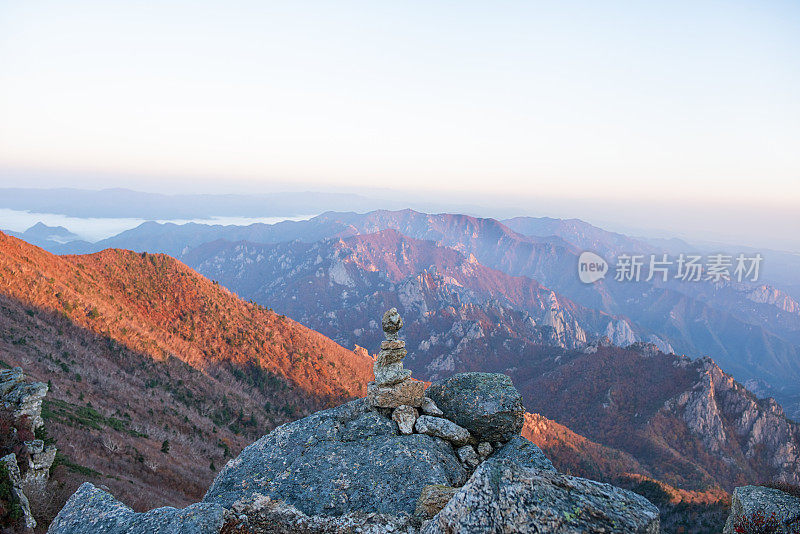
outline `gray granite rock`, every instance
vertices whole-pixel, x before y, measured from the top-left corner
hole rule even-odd
[[[222,528],[225,520],[225,510],[216,504],[202,503],[194,504],[183,509],[177,509],[169,507],[158,508],[144,513],[137,513],[127,506],[117,500],[110,494],[88,483],[84,483],[70,498],[51,524],[47,534],[218,534]]]
[[[494,460],[510,460],[517,464],[527,468],[552,472],[557,471],[551,462],[545,455],[540,448],[528,440],[519,436],[517,436],[497,450],[490,458]]]
[[[12,411],[15,418],[28,417],[34,429],[41,427],[43,423],[41,416],[42,402],[48,390],[47,384],[40,382],[26,382],[22,368],[16,367],[12,369],[0,369],[0,404]]]
[[[379,386],[389,386],[409,379],[411,375],[411,371],[407,369],[404,369],[402,362],[383,364],[376,360],[373,366],[373,371],[375,378],[375,383]]]
[[[443,416],[444,414],[436,405],[434,401],[428,397],[423,397],[421,407],[422,412],[427,415],[436,416]]]
[[[494,449],[490,443],[486,442],[480,442],[477,448],[478,454],[481,460],[485,460],[489,456],[491,455]]]
[[[457,449],[456,453],[459,458],[467,467],[471,468],[475,468],[480,463],[480,459],[475,450],[471,445],[465,445]]]
[[[553,471],[536,469],[513,460],[509,457],[498,458],[496,454],[480,465],[470,479],[435,517],[423,526],[422,534],[551,533],[582,533],[595,532],[645,534],[657,534],[659,530],[659,510],[638,494],[606,484],[560,474]]]
[[[330,516],[359,512],[396,515],[413,513],[422,487],[433,484],[456,486],[464,484],[466,473],[447,442],[439,438],[420,434],[398,435],[391,420],[372,411],[364,399],[358,399],[342,406],[317,413],[303,419],[280,426],[248,447],[221,470],[205,496],[204,501],[228,507],[238,500],[258,494],[281,500],[310,516],[321,515]]]
[[[418,433],[445,439],[457,446],[462,446],[466,444],[471,440],[471,436],[467,430],[447,419],[424,415],[417,417],[414,428]]]
[[[407,405],[401,405],[394,410],[392,414],[392,418],[398,425],[400,434],[408,435],[413,434],[414,424],[418,416],[418,413],[416,409]]]
[[[730,514],[723,531],[724,534],[733,534],[736,521],[743,517],[751,517],[753,513],[762,510],[768,519],[774,512],[776,520],[784,523],[792,521],[800,528],[800,498],[791,495],[776,489],[758,486],[744,486],[735,488],[732,497]]]
[[[233,534],[382,534],[390,533],[399,534],[418,534],[418,530],[411,525],[410,517],[406,514],[395,515],[361,511],[350,512],[340,515],[308,515],[295,507],[280,500],[261,495],[255,495],[237,502],[232,507],[232,518],[224,530]]]
[[[524,410],[521,396],[507,375],[488,373],[461,373],[431,385],[426,393],[444,413],[444,416],[470,431],[480,441],[506,441],[519,434],[523,426]]]
[[[397,340],[397,333],[403,326],[403,321],[396,308],[391,308],[390,310],[386,311],[382,318],[382,328],[386,336],[387,341]]]
[[[37,524],[31,510],[29,501],[22,488],[22,477],[17,463],[17,459],[14,452],[0,458],[0,462],[5,468],[6,475],[11,486],[11,490],[19,505],[22,515],[21,519],[26,529],[31,529],[35,528]]]

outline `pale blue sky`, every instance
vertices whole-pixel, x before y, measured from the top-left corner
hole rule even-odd
[[[665,202],[754,203],[786,210],[800,204],[800,2],[753,1],[587,2],[302,1],[162,2],[0,0],[0,171],[0,186],[14,185],[14,170],[69,172],[71,186],[99,186],[96,176],[108,176],[105,185],[142,185],[141,189],[196,187],[203,190],[258,188],[293,181],[320,187],[380,186],[526,197],[607,198]]]

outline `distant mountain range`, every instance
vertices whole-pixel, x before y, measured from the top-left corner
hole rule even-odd
[[[166,194],[140,192],[119,188],[99,190],[88,190],[68,188],[42,189],[26,188],[0,188],[0,208],[55,214],[85,218],[129,218],[162,220],[183,219],[204,219],[218,216],[259,217],[309,215],[325,211],[330,205],[337,205],[344,209],[366,209],[376,201],[357,194],[338,193],[289,192],[266,194]],[[386,207],[391,207],[392,201],[385,201]]]
[[[416,369],[438,377],[436,367],[447,367],[462,333],[480,331],[500,343],[547,343],[567,348],[607,336],[619,347],[638,341],[655,343],[662,350],[697,357],[710,355],[726,370],[764,396],[776,396],[793,416],[800,418],[800,303],[792,296],[796,275],[787,275],[799,261],[790,254],[764,252],[764,279],[761,283],[654,281],[632,283],[616,282],[611,275],[593,284],[582,284],[577,277],[577,258],[583,250],[592,250],[612,262],[621,254],[706,253],[680,241],[650,242],[603,230],[576,219],[517,218],[504,221],[453,214],[430,214],[405,210],[358,213],[326,213],[308,220],[244,226],[148,223],[97,243],[48,243],[48,249],[60,253],[86,253],[110,247],[171,254],[244,297],[273,307],[347,345],[368,346],[376,340],[363,332],[364,320],[371,320],[389,301],[420,323],[411,340],[421,349]]]

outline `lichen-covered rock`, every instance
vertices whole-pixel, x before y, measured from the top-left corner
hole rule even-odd
[[[449,501],[459,490],[459,488],[439,485],[431,485],[422,489],[416,508],[415,515],[423,519],[429,519],[433,517],[442,510]]]
[[[517,436],[497,450],[491,458],[495,460],[507,459],[512,461],[519,465],[530,469],[556,472],[556,469],[540,448],[530,441],[524,438]]]
[[[397,534],[417,534],[417,529],[411,526],[408,515],[402,514],[398,516],[368,512],[358,511],[332,516],[318,515],[310,516],[285,502],[261,495],[256,495],[237,502],[232,507],[232,517],[226,526],[225,533],[240,534],[385,534],[389,532]]]
[[[51,524],[47,534],[218,534],[223,526],[225,519],[225,510],[218,505],[206,503],[194,504],[183,509],[177,509],[169,507],[158,508],[144,513],[137,513],[106,492],[97,488],[90,483],[84,483],[70,498]]]
[[[282,500],[308,515],[340,515],[358,511],[391,515],[412,514],[422,488],[432,484],[455,486],[463,484],[466,473],[447,442],[438,438],[420,434],[398,435],[393,421],[371,410],[364,399],[359,399],[338,407],[320,412],[277,428],[248,447],[221,470],[203,500],[228,507],[238,500],[258,494]]]
[[[461,446],[467,444],[471,439],[469,432],[462,427],[444,418],[422,415],[417,418],[414,428],[418,433],[445,439],[457,446]]]
[[[490,373],[461,373],[431,385],[426,393],[444,413],[444,416],[470,431],[480,441],[507,441],[520,433],[524,421],[524,409],[521,396],[507,375]]]
[[[482,460],[486,459],[490,455],[491,455],[494,449],[491,444],[487,442],[481,442],[478,444],[477,451],[479,456]]]
[[[0,463],[11,486],[11,490],[19,505],[22,516],[22,522],[27,529],[34,529],[37,524],[32,514],[29,502],[22,488],[22,479],[15,454],[12,453],[0,458]]]
[[[475,468],[481,462],[474,448],[470,445],[465,445],[457,449],[456,453],[459,458],[464,464],[470,468]]]
[[[800,498],[791,495],[776,489],[758,486],[744,486],[735,488],[732,496],[730,513],[723,531],[724,534],[733,534],[736,521],[743,517],[750,517],[760,509],[768,519],[774,512],[776,520],[784,522],[800,517]]]
[[[436,405],[434,401],[428,397],[423,397],[421,407],[422,412],[427,415],[436,416],[443,416],[444,414]]]
[[[640,495],[610,485],[561,474],[553,471],[536,469],[507,457],[500,457],[496,454],[480,465],[467,483],[452,497],[448,503],[422,530],[423,534],[545,533],[580,533],[593,532],[655,534],[659,533],[659,510]]]
[[[421,405],[425,389],[425,384],[419,381],[407,379],[399,383],[391,385],[380,385],[370,382],[367,388],[368,393],[367,396],[368,403],[372,406],[383,408],[395,408],[401,405],[408,405],[414,407],[418,407]]]
[[[15,418],[28,417],[34,430],[44,425],[41,415],[42,402],[48,390],[47,384],[40,382],[26,382],[22,368],[16,367],[12,369],[0,369],[0,404],[11,410]]]
[[[413,434],[414,424],[418,416],[418,413],[416,409],[407,405],[401,405],[393,411],[392,418],[398,425],[400,434],[408,435]]]

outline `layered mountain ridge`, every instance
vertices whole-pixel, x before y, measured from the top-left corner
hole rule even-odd
[[[453,214],[429,214],[403,210],[359,213],[325,213],[309,220],[245,226],[211,226],[191,223],[183,225],[149,223],[84,248],[54,247],[60,252],[72,250],[80,252],[115,247],[191,257],[190,265],[196,267],[203,259],[191,250],[220,239],[230,242],[245,241],[258,244],[311,243],[330,238],[345,238],[393,229],[410,238],[429,241],[473,257],[483,266],[514,276],[524,276],[554,291],[560,297],[608,315],[626,318],[627,326],[614,324],[611,334],[621,340],[649,341],[692,357],[709,356],[742,381],[763,380],[769,385],[769,393],[778,396],[789,407],[800,400],[800,321],[791,273],[797,260],[788,254],[765,252],[764,272],[788,287],[787,291],[765,282],[752,284],[667,281],[620,283],[609,277],[594,284],[581,284],[576,276],[577,256],[582,250],[594,250],[610,261],[622,254],[694,253],[696,248],[678,241],[641,240],[597,228],[581,221],[523,217],[504,221]]]

